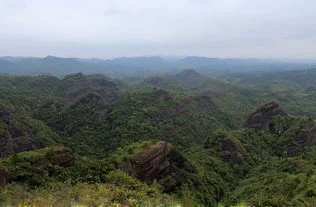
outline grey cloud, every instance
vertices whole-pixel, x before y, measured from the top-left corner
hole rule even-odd
[[[126,0],[57,0],[53,1],[39,0],[0,0],[0,55],[44,56],[48,55],[67,56],[94,57],[153,55],[199,55],[221,57],[235,57],[316,58],[316,29],[316,0],[268,0],[264,1],[254,0],[172,0],[151,1],[139,0],[130,1]]]

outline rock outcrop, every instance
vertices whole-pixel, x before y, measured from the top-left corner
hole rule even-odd
[[[73,151],[69,148],[61,147],[53,147],[55,148],[51,148],[51,153],[52,151],[53,155],[51,159],[52,164],[55,164],[64,167],[70,167],[74,165],[75,159]]]
[[[100,99],[105,106],[118,98],[118,94],[119,87],[121,83],[115,81],[103,75],[98,74],[90,75],[86,75],[86,76],[81,73],[77,73],[75,74],[70,74],[65,77],[60,83],[59,90],[63,92],[64,99],[69,102],[78,101],[77,99],[79,98],[83,99],[85,94],[93,93],[98,94]]]
[[[221,156],[222,160],[226,162],[231,166],[237,165],[241,165],[245,164],[246,160],[245,161],[245,156],[241,149],[240,149],[236,143],[229,139],[222,139],[221,142],[222,151]]]
[[[1,164],[0,165],[0,186],[4,186],[8,184],[9,182],[10,176],[9,172],[7,168]]]
[[[180,184],[184,181],[184,175],[182,171],[192,172],[191,173],[195,172],[195,169],[191,163],[187,160],[169,143],[161,141],[155,144],[154,144],[147,149],[135,155],[129,159],[124,161],[119,164],[119,168],[127,173],[132,176],[137,178],[141,180],[149,180],[153,181],[156,180],[163,186],[163,190],[166,191],[172,190],[175,187]]]
[[[38,142],[34,136],[34,135],[23,132],[23,133],[18,135],[22,135],[20,136],[16,136],[17,134],[12,134],[14,135],[9,134],[9,133],[2,137],[0,137],[0,157],[6,157],[14,153],[33,150],[43,147],[43,145],[39,142]]]
[[[210,149],[214,149],[218,154],[224,162],[228,163],[231,166],[238,165],[242,165],[246,163],[246,155],[245,150],[239,140],[237,139],[232,138],[228,133],[222,132],[217,132],[207,140],[204,146],[205,148]]]
[[[38,138],[37,133],[38,131],[34,130],[34,126],[32,126],[33,120],[28,114],[24,114],[21,108],[15,106],[11,104],[8,104],[3,107],[1,107],[0,112],[0,157],[6,157],[19,152],[28,151],[38,149],[44,147]]]
[[[268,124],[272,117],[277,116],[286,116],[288,115],[283,109],[278,102],[273,101],[269,101],[258,107],[255,110],[249,117],[247,120],[246,125],[246,127],[255,129],[256,130],[260,130],[266,128]]]
[[[313,126],[313,127],[308,130],[303,131],[298,133],[289,141],[287,141],[285,145],[286,147],[287,154],[291,156],[291,155],[295,155],[298,151],[307,147],[311,147],[315,145],[316,143],[316,125]]]
[[[73,166],[75,162],[75,158],[74,153],[70,148],[62,147],[53,147],[51,148],[45,148],[38,151],[42,153],[46,156],[44,156],[37,161],[39,162],[35,162],[36,164],[45,165],[49,163],[53,164],[54,165],[58,165],[64,167],[69,167]]]

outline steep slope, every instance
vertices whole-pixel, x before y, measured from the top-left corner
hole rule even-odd
[[[8,101],[0,101],[0,156],[5,157],[14,153],[32,150],[41,148],[45,146],[53,145],[58,138],[58,134],[54,133],[46,124],[41,121],[33,119],[31,117],[23,106],[17,106]]]
[[[112,80],[102,75],[95,75],[85,76],[81,74],[75,74],[66,77],[61,80],[57,78],[50,76],[26,77],[28,76],[10,76],[4,75],[0,76],[1,81],[0,85],[1,97],[4,101],[0,100],[1,108],[1,115],[0,119],[1,133],[1,156],[6,156],[18,152],[36,149],[54,144],[63,144],[66,140],[60,137],[66,134],[65,128],[73,130],[75,129],[70,127],[77,122],[81,123],[78,127],[84,126],[83,118],[94,112],[96,116],[101,117],[105,115],[107,111],[106,106],[118,98],[120,91],[125,86],[119,81]],[[91,116],[89,121],[94,120],[95,117]],[[96,110],[93,112],[92,108]]]
[[[137,93],[122,97],[110,107],[107,120],[109,128],[108,129],[109,140],[107,140],[109,148],[115,148],[127,142],[152,139],[162,139],[167,141],[178,147],[180,146],[185,147],[204,142],[206,136],[214,127],[225,126],[224,121],[229,122],[224,115],[219,111],[210,98],[204,96],[188,97],[178,97],[168,93],[160,89],[156,89],[151,92]]]
[[[287,116],[287,114],[283,109],[278,102],[272,101],[268,102],[267,102],[260,106],[256,108],[256,110],[251,114],[247,120],[246,127],[251,128],[258,130],[268,127],[269,123],[274,116]]]
[[[229,126],[230,128],[235,129],[243,126],[242,124],[254,107],[263,102],[271,96],[262,95],[265,94],[257,89],[242,85],[232,84],[226,81],[213,77],[202,76],[194,70],[185,70],[175,75],[155,76],[146,79],[140,83],[132,85],[132,88],[136,91],[147,91],[152,88],[160,88],[167,91],[179,94],[189,95],[203,95],[211,98],[220,111],[232,120]]]
[[[145,149],[136,153],[129,158],[125,157],[118,165],[120,169],[126,172],[130,175],[139,179],[143,180],[158,181],[158,183],[162,185],[164,191],[168,191],[172,190],[184,182],[184,175],[182,171],[186,171],[192,173],[196,172],[194,166],[187,160],[169,143],[162,141],[152,144]]]
[[[234,205],[238,200],[240,204],[245,203],[250,206],[306,206],[314,206],[316,199],[315,189],[316,189],[314,172],[315,174],[315,164],[311,158],[286,158],[282,159],[278,158],[273,158],[261,164],[257,167],[251,170],[243,180],[238,183],[237,187],[230,195],[226,205]]]
[[[266,73],[247,73],[241,74],[237,76],[227,78],[228,81],[233,83],[237,85],[242,85],[255,90],[257,97],[261,97],[265,100],[274,99],[281,101],[284,108],[289,111],[294,115],[299,116],[309,116],[316,120],[316,108],[314,107],[314,103],[316,99],[315,90],[315,86],[316,82],[315,75],[316,69],[310,69],[306,70],[282,71],[284,72],[277,71]]]

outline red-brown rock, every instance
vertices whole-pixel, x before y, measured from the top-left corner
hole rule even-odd
[[[248,128],[252,128],[258,130],[264,129],[267,125],[273,116],[286,116],[288,115],[283,109],[278,102],[273,101],[269,101],[258,107],[255,110],[249,117],[247,120],[246,125]]]
[[[66,167],[70,167],[74,165],[75,159],[73,151],[71,149],[63,147],[59,147],[55,148],[52,148],[52,152],[54,153],[54,159],[52,161],[53,164],[56,164],[60,166]]]
[[[166,142],[160,141],[141,153],[135,155],[131,158],[119,164],[119,168],[127,173],[132,176],[142,180],[156,180],[164,187],[164,191],[168,191],[172,189],[183,182],[184,178],[182,171],[183,170],[190,172],[195,172],[195,169],[190,162],[183,157],[171,144]]]
[[[41,151],[45,153],[46,153],[47,161],[48,163],[52,163],[52,164],[61,166],[66,167],[70,167],[74,165],[75,159],[74,153],[70,148],[62,147],[54,147],[50,148],[46,148],[39,150]]]

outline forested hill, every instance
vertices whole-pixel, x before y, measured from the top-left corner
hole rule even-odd
[[[147,77],[128,83],[99,74],[72,73],[60,78],[48,75],[36,76],[12,75],[0,75],[0,186],[0,203],[4,206],[52,206],[57,204],[61,206],[81,205],[86,206],[265,206],[313,206],[316,202],[316,126],[315,91],[312,87],[316,82],[311,78],[306,82],[301,80],[307,74],[302,71],[286,72],[279,74],[296,73],[290,77],[281,75],[275,76],[281,78],[252,83],[247,76],[232,76],[224,80],[218,78],[205,76],[200,72],[190,69],[173,74]],[[88,62],[71,59],[71,61],[85,66]],[[21,60],[5,58],[12,63]]]
[[[153,74],[160,75],[167,73],[171,73],[174,74],[184,69],[194,68],[205,75],[216,75],[220,76],[242,72],[260,72],[277,71],[303,69],[308,69],[316,66],[316,63],[307,61],[303,62],[293,61],[274,60],[264,59],[234,59],[216,58],[200,57],[196,56],[188,57],[178,57],[174,58],[154,56],[150,57],[125,57],[109,59],[93,59],[71,58],[64,58],[52,56],[48,56],[43,58],[31,57],[0,57],[0,73],[18,74],[25,75],[52,75],[62,77],[68,74],[82,72],[89,74],[98,73],[104,74],[108,76],[121,79],[131,77],[145,77]]]

